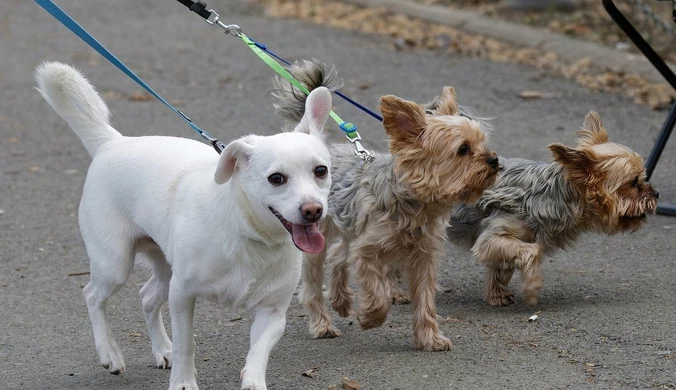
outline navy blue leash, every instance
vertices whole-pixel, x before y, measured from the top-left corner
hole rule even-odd
[[[346,95],[339,91],[335,91],[336,94],[342,98],[374,118],[382,122],[383,118],[366,107],[355,101]],[[259,48],[280,61],[290,66],[292,65],[291,63],[277,55],[271,51],[263,44],[256,41],[252,39]]]
[[[89,45],[152,95],[181,117],[196,132],[213,146],[216,151],[220,154],[225,147],[225,145],[217,139],[213,137],[206,131],[194,124],[189,117],[174,107],[157,93],[121,61],[117,58],[74,20],[51,0],[35,0],[37,3],[85,42]]]

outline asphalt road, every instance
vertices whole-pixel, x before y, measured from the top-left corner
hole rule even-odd
[[[532,309],[522,302],[506,308],[491,308],[481,300],[483,269],[471,261],[468,253],[450,248],[438,272],[443,291],[436,298],[443,332],[455,342],[451,352],[427,353],[412,349],[411,306],[396,307],[383,328],[365,332],[345,319],[336,320],[344,336],[329,340],[309,339],[303,310],[295,299],[289,311],[287,331],[272,354],[267,376],[270,389],[325,389],[347,377],[359,381],[364,389],[489,389],[676,388],[676,313],[675,308],[676,218],[652,216],[644,230],[625,236],[584,236],[573,251],[561,252],[545,261],[545,284],[539,305]],[[126,358],[127,373],[115,377],[99,366],[81,289],[89,277],[67,275],[89,270],[77,223],[77,206],[90,158],[74,134],[35,92],[32,71],[41,60],[60,60],[80,67],[105,96],[113,114],[115,127],[128,136],[157,134],[192,137],[189,128],[157,101],[136,101],[127,97],[139,88],[31,1],[0,2],[0,210],[0,332],[0,387],[7,389],[163,389],[168,386],[169,372],[154,368],[137,290],[148,276],[140,269],[108,305],[113,328]],[[599,111],[613,139],[628,145],[646,157],[666,113],[635,105],[628,98],[590,91],[565,80],[541,75],[532,69],[438,52],[396,52],[377,37],[301,23],[266,18],[262,9],[242,3],[210,0],[226,21],[240,24],[247,33],[290,59],[314,57],[337,65],[348,86],[343,90],[367,106],[376,107],[379,95],[394,94],[423,103],[441,91],[443,84],[456,87],[460,102],[493,119],[492,145],[501,155],[548,159],[546,144],[557,141],[570,143],[587,110]],[[175,1],[61,0],[60,5],[160,92],[181,107],[197,124],[226,141],[248,133],[272,134],[282,125],[274,115],[269,91],[271,71],[240,42],[210,27]],[[237,389],[247,349],[250,319],[246,313],[231,313],[213,303],[198,300],[196,326],[198,382],[203,389]],[[652,181],[664,200],[676,203],[676,140],[671,141]],[[341,101],[336,102],[338,112],[358,125],[367,147],[384,150],[386,137],[378,123]],[[516,96],[523,89],[558,93],[560,98],[525,101]],[[538,322],[526,322],[535,311],[540,311]],[[315,378],[300,375],[315,367]],[[332,140],[343,143],[339,129]]]

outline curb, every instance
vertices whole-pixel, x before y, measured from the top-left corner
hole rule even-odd
[[[555,53],[558,57],[571,62],[577,61],[586,57],[594,64],[601,67],[637,74],[653,82],[666,82],[662,76],[642,54],[636,54],[621,52],[598,44],[571,38],[567,36],[550,32],[546,30],[487,17],[476,12],[449,8],[444,6],[414,3],[409,0],[339,0],[343,2],[370,8],[382,7],[389,11],[446,25],[471,33],[487,36],[521,46],[536,48]],[[676,72],[676,65],[669,63],[669,67]]]

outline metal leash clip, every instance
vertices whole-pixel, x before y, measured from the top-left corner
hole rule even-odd
[[[241,29],[238,25],[234,24],[227,25],[220,21],[219,16],[220,16],[217,12],[212,9],[209,10],[210,14],[209,18],[204,19],[206,23],[212,26],[217,25],[223,29],[225,33],[236,37],[240,37],[242,33]]]
[[[348,122],[342,122],[339,126],[346,134],[346,138],[355,145],[355,155],[356,155],[366,162],[370,161],[372,157],[370,152],[362,146],[361,141],[360,143],[361,137],[357,131],[357,127],[352,123]]]
[[[349,141],[355,145],[355,149],[354,153],[365,162],[369,162],[372,158],[371,154],[368,150],[364,148],[360,142],[361,138],[358,132],[354,132],[355,136],[351,139],[350,135],[346,135],[346,137]]]

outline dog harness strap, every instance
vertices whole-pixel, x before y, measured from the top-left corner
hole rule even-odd
[[[142,87],[149,93],[160,101],[173,111],[187,123],[189,127],[210,143],[219,154],[225,149],[225,145],[193,123],[189,117],[174,107],[157,93],[128,67],[108,50],[83,28],[72,18],[51,0],[35,0],[38,4],[59,21],[119,69]]]

